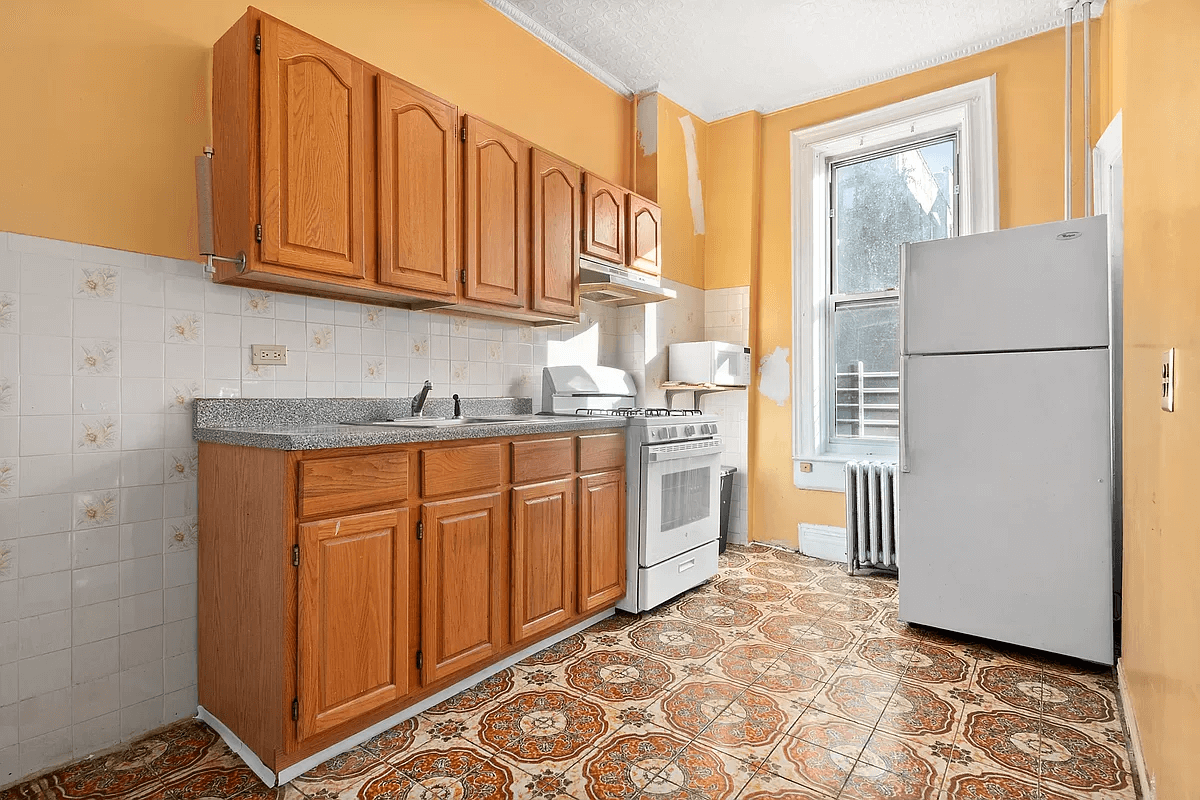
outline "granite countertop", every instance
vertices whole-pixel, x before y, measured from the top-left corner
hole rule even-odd
[[[308,450],[371,446],[480,438],[505,437],[599,429],[625,428],[627,420],[617,417],[532,416],[532,401],[526,398],[463,398],[461,407],[465,416],[512,415],[529,416],[524,420],[499,423],[467,424],[443,427],[386,427],[343,425],[341,421],[402,418],[409,415],[409,399],[338,398],[322,399],[280,399],[198,398],[193,402],[194,438],[200,441],[281,450]],[[452,400],[431,397],[425,408],[426,416],[451,416]]]

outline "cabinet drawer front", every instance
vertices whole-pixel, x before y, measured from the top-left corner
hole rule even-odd
[[[422,451],[422,491],[424,496],[434,496],[450,494],[459,494],[479,489],[492,488],[501,485],[501,444],[488,444]]]
[[[388,453],[382,454],[324,459],[301,462],[299,469],[299,504],[301,517],[338,513],[349,510],[388,503],[397,505],[408,498],[408,453]]]
[[[519,484],[535,482],[568,474],[573,471],[572,442],[571,438],[556,438],[514,442],[512,446],[512,483]]]
[[[625,467],[625,433],[600,434],[579,437],[578,460],[578,468],[580,472],[585,472],[608,469],[621,468]]]

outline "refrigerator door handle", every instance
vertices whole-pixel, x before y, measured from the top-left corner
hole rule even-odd
[[[908,356],[902,356],[900,360],[899,381],[898,391],[899,395],[899,430],[898,455],[900,473],[909,473],[909,466],[907,440],[908,429],[907,400],[907,379],[906,379]]]

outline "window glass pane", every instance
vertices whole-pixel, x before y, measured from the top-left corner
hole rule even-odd
[[[902,243],[946,238],[952,234],[954,206],[953,198],[955,151],[955,139],[946,139],[877,157],[835,166],[833,175],[835,196],[834,292],[844,294],[897,289],[899,273],[899,248]]]
[[[898,438],[899,406],[898,303],[894,300],[839,303],[834,310],[834,344],[833,351],[835,379],[834,436],[848,438]]]

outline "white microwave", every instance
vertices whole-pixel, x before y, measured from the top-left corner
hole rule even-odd
[[[749,386],[751,373],[750,348],[742,345],[712,341],[669,344],[668,365],[668,380],[674,382],[736,386]]]

